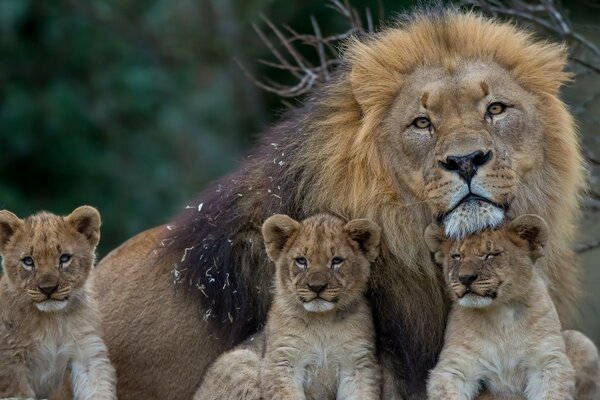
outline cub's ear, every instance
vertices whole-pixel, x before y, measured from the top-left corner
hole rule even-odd
[[[0,251],[3,252],[7,244],[18,229],[22,227],[23,221],[20,219],[13,213],[7,210],[0,210]]]
[[[525,245],[529,248],[531,257],[534,261],[544,255],[544,248],[548,241],[549,228],[546,222],[540,216],[532,214],[528,214],[520,216],[512,221],[508,227],[509,232],[514,243],[518,245]]]
[[[364,254],[367,259],[371,262],[375,261],[375,260],[379,254],[381,238],[381,230],[379,226],[373,222],[367,219],[356,219],[349,222],[344,226],[344,230],[352,240],[358,243],[360,249]]]
[[[95,247],[98,243],[100,238],[100,234],[101,218],[99,212],[94,207],[88,206],[81,206],[76,209],[69,215],[65,217],[65,221],[70,224],[87,239],[91,246]]]
[[[279,257],[288,240],[301,228],[301,224],[293,219],[286,215],[277,214],[270,217],[263,223],[262,230],[263,239],[265,243],[266,252],[271,260],[276,261]]]
[[[425,241],[429,249],[434,255],[435,261],[442,265],[444,256],[442,249],[442,245],[447,239],[443,228],[436,224],[432,223],[425,229],[424,235]]]

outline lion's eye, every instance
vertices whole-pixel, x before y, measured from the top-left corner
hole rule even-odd
[[[35,264],[33,258],[29,256],[22,258],[22,262],[26,270],[31,270],[33,269]]]
[[[424,117],[419,117],[415,119],[414,119],[412,123],[413,126],[419,129],[427,129],[431,127],[431,122],[428,118]]]
[[[507,106],[504,104],[499,102],[495,102],[491,104],[490,104],[487,109],[487,113],[490,115],[497,115],[503,113],[506,109]]]
[[[457,253],[456,254],[452,254],[451,257],[451,258],[455,260],[460,261],[462,260],[462,255],[461,255]]]
[[[299,267],[302,269],[306,269],[308,263],[306,258],[304,257],[299,257],[295,258],[295,261],[298,267]]]
[[[344,260],[342,258],[338,257],[333,257],[331,261],[331,265],[332,267],[336,267],[343,263]]]
[[[67,254],[65,253],[60,256],[59,260],[61,264],[67,263],[73,257],[69,254]]]
[[[489,253],[485,255],[484,260],[488,260],[493,258],[499,255],[501,253],[499,252],[492,252],[494,253]]]

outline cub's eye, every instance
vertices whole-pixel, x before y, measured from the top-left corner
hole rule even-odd
[[[504,104],[499,102],[495,102],[491,104],[490,104],[487,109],[487,113],[490,115],[497,115],[502,113],[506,110],[507,106]]]
[[[22,262],[26,270],[30,270],[33,269],[35,263],[34,262],[33,258],[29,256],[22,258]]]
[[[338,266],[343,263],[344,260],[342,258],[338,257],[333,257],[331,261],[331,266],[334,267]]]
[[[431,122],[428,118],[424,117],[419,117],[415,119],[414,119],[412,123],[413,126],[419,129],[427,129],[431,127]]]
[[[499,255],[501,253],[499,252],[492,252],[494,253],[489,253],[485,255],[484,260],[488,260],[493,258]]]
[[[299,257],[295,258],[295,261],[298,267],[299,267],[302,269],[306,269],[308,263],[306,258],[304,257]]]
[[[451,258],[455,260],[460,261],[462,260],[462,255],[461,255],[457,253],[451,255]]]
[[[59,260],[61,264],[66,263],[70,260],[72,256],[69,254],[62,254],[59,259]]]

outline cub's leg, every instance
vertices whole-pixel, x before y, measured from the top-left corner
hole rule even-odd
[[[200,387],[194,396],[194,400],[261,400],[260,392],[259,380],[261,361],[261,357],[254,351],[247,349],[238,349],[224,354],[217,359],[211,366],[205,375]]]
[[[600,365],[598,351],[593,342],[586,336],[580,332],[571,330],[563,331],[563,337],[565,342],[567,355],[575,370],[575,400],[596,400],[600,399]]]
[[[477,365],[476,361],[466,357],[468,351],[460,349],[452,350],[445,349],[441,355],[441,359],[436,366],[431,372],[427,385],[428,400],[470,400],[475,399],[480,390],[479,380],[477,377]]]
[[[380,369],[376,361],[374,354],[374,349],[371,349],[370,354],[366,354],[358,355],[355,360],[348,365],[349,369],[344,369],[343,366],[339,377],[339,381],[337,393],[337,399],[342,400],[377,400],[380,398],[381,386],[381,376]]]
[[[7,359],[5,359],[0,362],[1,367],[0,372],[0,398],[18,397],[25,398],[36,398],[36,394],[31,387],[28,381],[29,371],[24,365],[17,364],[17,365],[6,363]],[[4,357],[4,355],[0,353],[0,357]]]
[[[294,338],[282,337],[275,345],[271,351],[266,354],[261,370],[260,379],[261,395],[263,399],[278,400],[307,400],[302,383],[304,377],[296,376],[294,369],[295,361],[299,359],[301,355],[297,349],[288,345],[298,339]]]
[[[99,336],[93,334],[85,337],[78,343],[78,350],[74,356],[71,365],[71,372],[73,396],[74,400],[116,400],[116,373],[108,357],[106,346]]]
[[[550,400],[572,400],[575,388],[575,373],[573,367],[566,355],[559,350],[555,350],[550,346],[546,345],[547,350],[541,363],[530,372],[525,393],[529,400],[539,399]],[[542,350],[545,346],[541,346]]]

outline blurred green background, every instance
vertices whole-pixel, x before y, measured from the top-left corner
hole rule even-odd
[[[262,91],[245,77],[233,59],[238,58],[256,76],[282,78],[282,74],[256,62],[259,57],[269,59],[270,52],[253,31],[252,22],[262,27],[261,12],[278,24],[288,24],[300,32],[311,32],[310,15],[317,18],[326,35],[346,30],[345,21],[322,1],[292,0],[119,0],[91,1],[69,0],[0,0],[0,205],[23,217],[41,209],[66,214],[82,203],[98,206],[104,218],[100,256],[136,233],[166,221],[211,180],[235,168],[257,136],[285,110],[280,98]],[[577,117],[587,150],[600,154],[600,75],[580,70],[576,80],[563,94]],[[598,268],[599,249],[584,254],[588,299],[583,303],[580,324],[600,344],[599,299],[595,299],[600,283]],[[567,1],[563,4],[577,29],[596,44],[600,44],[600,4],[596,1]],[[376,17],[382,8],[388,18],[412,5],[413,1],[352,0],[352,5],[362,11],[368,6]],[[598,238],[600,230],[596,211],[586,215],[582,240]],[[592,186],[600,190],[600,184],[591,171]]]

